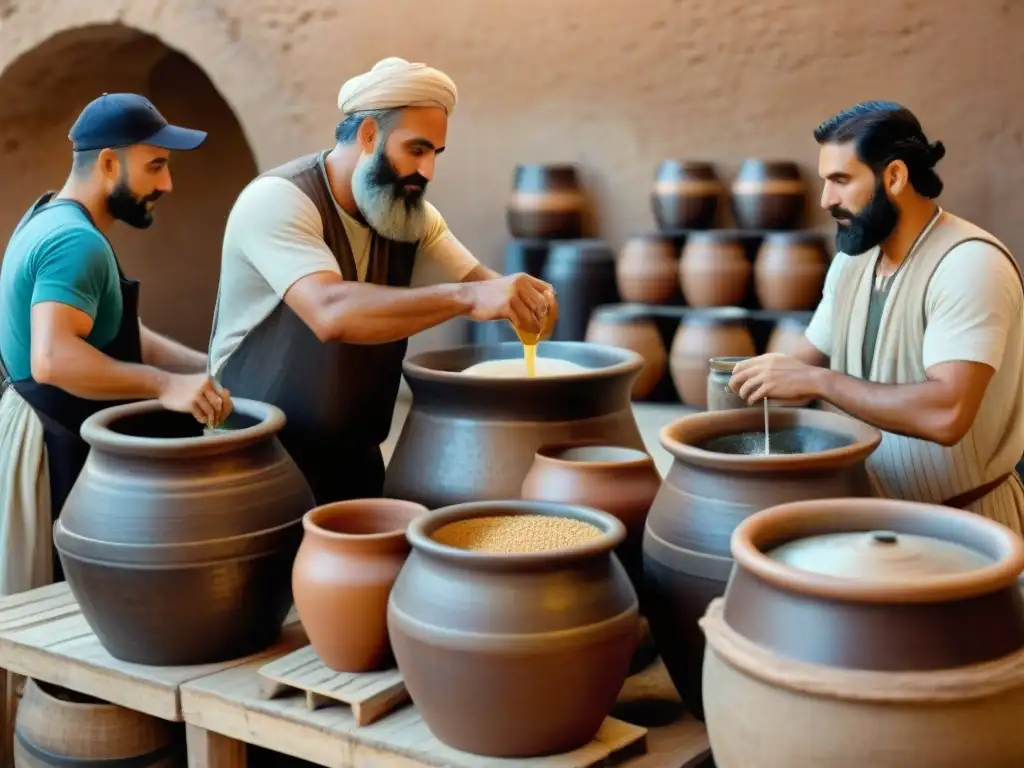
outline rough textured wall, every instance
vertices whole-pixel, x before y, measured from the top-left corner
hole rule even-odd
[[[617,245],[629,231],[652,227],[647,195],[655,165],[666,156],[714,159],[728,178],[743,157],[753,155],[793,158],[805,165],[813,183],[817,149],[809,132],[819,120],[860,99],[889,98],[904,102],[920,116],[931,139],[944,140],[949,154],[939,167],[948,188],[941,201],[953,211],[991,229],[1021,255],[1024,248],[1024,66],[1024,2],[1012,0],[937,3],[932,0],[809,1],[750,0],[543,0],[392,0],[374,5],[334,0],[179,0],[94,3],[50,0],[7,0],[0,28],[0,64],[7,65],[53,32],[70,25],[117,19],[158,36],[200,64],[237,113],[262,168],[329,142],[337,116],[335,101],[339,84],[385,55],[399,55],[443,68],[457,81],[461,99],[430,195],[458,234],[485,262],[499,264],[504,233],[504,206],[516,161],[567,161],[582,163],[597,206],[600,234]],[[175,197],[200,193],[181,179]],[[444,333],[419,338],[413,348],[443,340]]]

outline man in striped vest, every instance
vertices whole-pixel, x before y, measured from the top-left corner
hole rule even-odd
[[[1024,452],[1024,292],[1020,270],[1006,246],[986,231],[946,211],[935,202],[944,186],[933,168],[946,152],[940,142],[929,143],[915,115],[891,102],[868,102],[849,108],[818,126],[814,135],[820,146],[819,173],[824,182],[821,204],[837,220],[836,255],[826,278],[822,299],[807,330],[804,346],[792,356],[763,355],[737,365],[730,386],[752,404],[768,398],[817,398],[884,431],[883,443],[869,459],[868,467],[882,494],[889,497],[937,503],[978,512],[1024,534],[1024,490],[1013,468]]]

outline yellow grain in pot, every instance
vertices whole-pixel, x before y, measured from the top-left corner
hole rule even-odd
[[[444,525],[432,534],[432,538],[442,544],[456,548],[495,553],[526,553],[568,548],[601,537],[603,532],[593,525],[576,519],[541,515],[509,515],[472,518]]]

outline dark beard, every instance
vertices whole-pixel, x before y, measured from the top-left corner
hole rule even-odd
[[[384,153],[381,152],[374,157],[368,176],[369,184],[378,189],[391,188],[393,199],[402,202],[409,209],[417,209],[420,205],[429,181],[417,172],[404,177],[400,177]],[[416,185],[419,190],[409,191],[405,190],[406,185]]]
[[[108,209],[112,217],[138,229],[145,229],[151,226],[154,220],[152,212],[148,210],[146,204],[159,198],[163,192],[156,191],[143,198],[139,198],[133,193],[128,185],[126,178],[122,177],[115,188],[107,199]]]
[[[860,213],[855,215],[845,209],[835,206],[829,210],[834,219],[849,218],[850,224],[837,224],[835,242],[837,251],[850,255],[859,255],[883,243],[893,232],[897,224],[899,216],[898,211],[886,194],[883,185],[879,183],[872,198]]]

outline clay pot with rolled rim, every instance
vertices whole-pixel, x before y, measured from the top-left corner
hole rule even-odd
[[[639,354],[643,359],[643,366],[632,387],[631,396],[634,400],[642,399],[652,392],[665,375],[668,355],[656,323],[643,308],[623,305],[598,308],[592,313],[586,336],[586,342],[629,349]]]
[[[559,239],[570,239],[581,238],[583,231],[583,216],[586,203],[576,166],[568,164],[519,164],[515,169],[512,195],[507,208],[507,223],[510,234],[516,238]]]
[[[734,215],[739,228],[758,230],[789,230],[800,225],[807,201],[807,187],[801,176],[798,165],[793,161],[767,160],[749,158],[743,162],[731,186],[731,196]]]
[[[713,438],[764,429],[761,409],[741,409],[707,412],[684,417],[662,428],[659,441],[674,459],[648,516],[643,547],[647,614],[655,641],[674,684],[690,711],[699,718],[703,718],[701,676],[704,642],[698,622],[711,600],[724,592],[733,565],[729,543],[733,530],[747,517],[767,507],[789,501],[876,495],[864,463],[881,442],[881,433],[873,427],[843,415],[805,409],[771,409],[770,429],[806,428],[841,437],[846,445],[795,455],[739,455],[710,451],[701,446]]]
[[[707,407],[707,380],[710,359],[717,357],[749,357],[756,354],[753,338],[746,323],[746,313],[741,310],[730,308],[689,312],[682,319],[674,337],[670,351],[669,368],[673,382],[683,404],[699,408]]]
[[[809,320],[802,317],[781,317],[773,328],[767,344],[766,352],[791,355],[803,346],[806,330],[809,324]]]
[[[694,307],[741,306],[749,294],[752,267],[742,240],[737,234],[722,229],[688,234],[678,266],[681,291],[687,303]]]
[[[611,710],[624,681],[638,640],[638,597],[614,551],[626,539],[626,528],[617,518],[596,509],[543,502],[502,501],[464,504],[437,510],[415,520],[407,531],[413,550],[393,589],[388,608],[388,625],[393,647],[409,693],[431,732],[445,745],[488,757],[534,757],[572,751],[590,742]],[[602,536],[567,548],[530,553],[501,554],[450,547],[431,538],[431,534],[449,523],[473,518],[508,515],[540,515],[577,519],[599,528]]]
[[[234,411],[219,431],[203,436],[203,428],[191,415],[168,412],[153,400],[105,408],[84,421],[80,434],[92,449],[54,527],[54,541],[70,588],[99,641],[112,656],[123,661],[162,666],[215,663],[254,653],[275,643],[292,602],[289,574],[302,537],[302,516],[316,504],[307,482],[276,437],[286,421],[280,409],[266,403],[234,398]]]
[[[823,237],[816,232],[794,232],[769,233],[761,245],[754,263],[754,287],[759,302],[765,309],[787,311],[814,309],[820,301],[828,265],[828,256]]]
[[[712,163],[668,159],[661,162],[658,167],[651,199],[653,215],[660,229],[667,231],[685,229],[705,229],[713,226],[720,198],[724,192],[724,188]]]
[[[522,499],[593,507],[613,515],[626,526],[626,540],[615,550],[642,601],[642,542],[647,514],[661,484],[661,477],[651,456],[645,451],[578,441],[541,447],[537,452],[534,462],[523,483],[521,493]]]
[[[295,605],[310,643],[324,664],[332,670],[357,673],[382,669],[393,663],[386,625],[386,611],[389,594],[409,552],[405,529],[414,518],[429,511],[422,504],[394,499],[359,499],[320,506],[307,513],[303,520],[305,534],[293,566],[292,585]]]
[[[640,449],[645,448],[630,402],[631,388],[642,367],[641,356],[630,350],[593,344],[566,342],[541,342],[537,347],[538,358],[551,357],[570,361],[590,370],[568,375],[531,378],[488,378],[462,375],[463,369],[485,360],[522,358],[523,346],[517,342],[484,347],[470,346],[427,352],[406,358],[402,368],[412,393],[412,403],[386,472],[383,496],[417,501],[431,508],[472,501],[518,499],[522,483],[541,445],[576,440],[590,440]]]
[[[749,518],[733,532],[731,547],[736,563],[724,597],[713,602],[701,622],[709,646],[704,660],[705,706],[709,736],[717,765],[727,768],[755,765],[772,768],[806,765],[935,766],[939,767],[1024,765],[1024,736],[1019,715],[1024,703],[1024,601],[1017,582],[1024,567],[1024,542],[1010,529],[981,516],[941,506],[883,499],[830,499],[778,505]],[[985,733],[982,739],[963,738],[970,733]]]
[[[551,338],[555,341],[584,341],[592,311],[599,306],[618,303],[620,299],[617,286],[615,253],[606,242],[596,239],[584,240],[560,241],[552,244],[542,277],[557,292],[559,311],[559,321]]]
[[[679,293],[678,262],[678,253],[673,239],[666,235],[656,234],[632,235],[627,239],[616,263],[616,275],[619,294],[624,301],[651,304],[663,304],[674,298]]]

